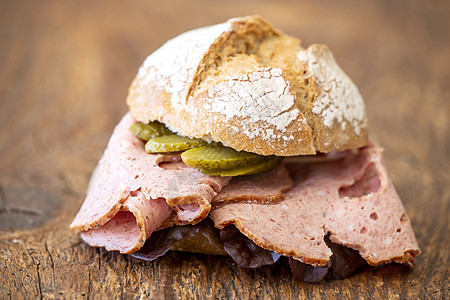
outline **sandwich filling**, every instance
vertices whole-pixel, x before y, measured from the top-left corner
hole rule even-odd
[[[415,256],[420,253],[409,219],[391,182],[387,176],[381,157],[382,150],[373,144],[363,148],[342,153],[338,159],[324,163],[312,162],[284,162],[271,171],[255,175],[234,177],[209,176],[181,161],[179,154],[147,154],[144,143],[128,129],[136,121],[127,113],[115,129],[107,148],[92,177],[85,202],[71,225],[72,229],[80,231],[84,241],[91,245],[125,253],[134,253],[143,247],[146,241],[162,229],[177,225],[195,225],[209,216],[215,227],[222,230],[234,228],[258,247],[271,253],[271,257],[284,256],[292,259],[291,266],[298,262],[317,267],[328,267],[334,251],[327,244],[327,239],[333,243],[353,249],[371,266],[391,262],[413,265]]]

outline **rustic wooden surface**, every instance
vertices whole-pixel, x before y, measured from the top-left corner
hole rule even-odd
[[[304,2],[268,1],[180,1],[4,1],[0,1],[0,298],[130,298],[149,297],[158,299],[255,298],[347,298],[398,298],[402,299],[449,298],[449,256],[450,138],[449,125],[450,103],[450,6],[448,1],[339,1]],[[181,253],[172,253],[152,263],[138,261],[129,257],[88,247],[68,226],[82,202],[90,174],[100,157],[114,126],[127,109],[124,102],[129,85],[143,59],[169,38],[189,29],[219,22],[231,17],[259,13],[284,31],[302,38],[304,45],[319,42],[329,44],[340,64],[359,86],[368,106],[372,136],[384,146],[387,166],[410,217],[423,253],[418,259],[416,269],[409,271],[397,265],[366,270],[346,280],[330,279],[315,285],[293,282],[286,267],[249,271],[240,269],[229,259]]]

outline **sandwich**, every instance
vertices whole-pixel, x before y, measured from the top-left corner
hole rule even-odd
[[[129,110],[116,127],[105,151],[92,175],[85,200],[70,227],[89,245],[151,261],[172,250],[229,256],[242,268],[256,268],[281,261],[288,262],[295,279],[317,283],[331,272],[345,278],[366,265],[376,266],[393,262],[412,266],[420,251],[409,219],[383,163],[382,148],[369,139],[367,115],[363,99],[356,86],[338,65],[327,46],[316,44],[303,48],[297,38],[284,34],[258,15],[231,19],[223,23],[186,32],[170,40],[145,59],[130,87],[127,102]]]

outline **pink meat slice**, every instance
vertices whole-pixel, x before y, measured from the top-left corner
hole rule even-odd
[[[127,242],[123,245],[112,247],[112,244],[106,247],[112,250],[133,251],[141,244],[144,231],[147,238],[154,229],[163,224],[173,211],[172,220],[176,225],[196,224],[207,216],[211,208],[211,201],[216,195],[228,182],[229,178],[205,175],[196,169],[189,167],[181,162],[178,155],[161,155],[147,154],[144,150],[144,143],[130,132],[129,127],[135,122],[128,112],[122,119],[115,129],[103,156],[92,175],[86,199],[72,223],[71,228],[76,231],[96,230],[111,221],[103,230],[83,234],[83,237],[91,236],[99,238],[101,234],[111,233],[114,224],[119,224],[121,228],[127,228],[136,235],[132,238],[140,243],[133,246]],[[151,209],[131,209],[132,205],[139,207],[136,202],[143,203]],[[153,222],[151,226],[144,225],[139,214],[142,214],[143,219],[151,218]],[[138,227],[133,229],[128,226],[132,214]],[[152,210],[164,213],[156,217]],[[117,236],[121,235],[118,231],[111,235]],[[120,211],[125,212],[113,219]],[[159,201],[162,197],[166,201]],[[103,241],[109,237],[102,237]]]
[[[292,187],[292,180],[285,165],[282,164],[270,172],[249,176],[240,176],[232,178],[230,182],[219,192],[212,202],[213,207],[217,208],[232,203],[248,203],[271,204],[277,203],[285,199],[283,193]]]
[[[212,211],[210,216],[218,229],[233,224],[245,235],[261,247],[315,266],[326,266],[332,253],[323,240],[327,234],[332,242],[355,249],[371,266],[394,261],[410,265],[414,265],[414,257],[420,253],[409,219],[391,181],[388,177],[382,159],[382,149],[373,144],[363,149],[349,152],[346,158],[335,162],[319,164],[295,164],[289,166],[294,182],[293,188],[285,193],[285,200],[274,205],[251,204],[230,204]]]
[[[105,247],[107,251],[116,250],[125,253],[132,253],[140,249],[144,244],[147,238],[154,231],[159,228],[162,223],[171,215],[172,211],[163,198],[155,199],[150,201],[139,191],[130,194],[121,207],[119,212],[105,224],[98,228],[85,231],[81,233],[82,239],[91,246],[100,247]]]

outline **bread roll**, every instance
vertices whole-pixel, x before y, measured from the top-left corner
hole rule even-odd
[[[343,150],[361,147],[367,144],[367,117],[364,102],[356,86],[337,64],[327,46],[314,44],[306,49],[302,48],[298,39],[284,34],[257,15],[241,18],[235,18],[221,24],[189,31],[169,41],[147,58],[141,67],[130,88],[127,104],[134,118],[142,122],[159,121],[164,123],[173,131],[181,135],[220,142],[229,147],[265,155],[291,156]]]

